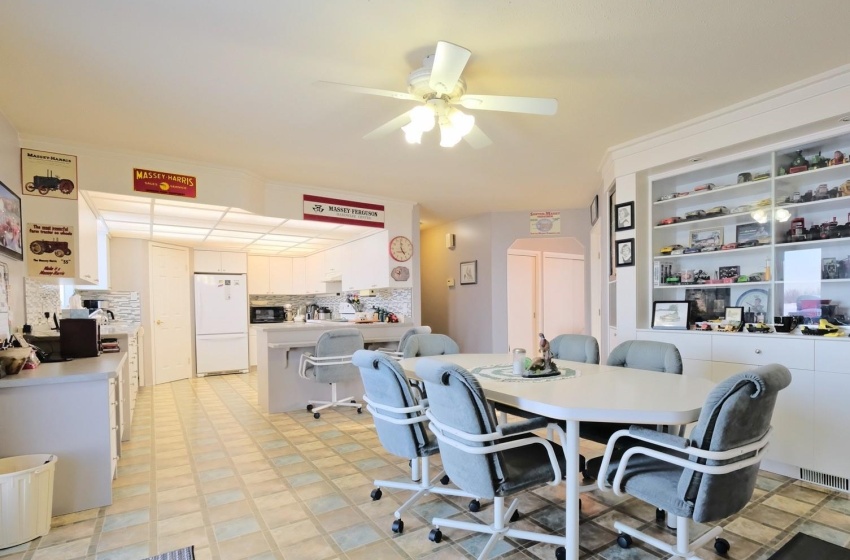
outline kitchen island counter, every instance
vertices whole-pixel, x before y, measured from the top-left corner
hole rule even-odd
[[[303,379],[297,375],[301,354],[312,352],[319,337],[329,330],[354,327],[359,329],[367,345],[379,346],[399,341],[403,333],[415,325],[411,323],[359,323],[326,321],[301,323],[294,322],[250,325],[257,332],[257,380],[258,400],[263,412],[287,412],[304,408],[310,399],[328,399],[330,391],[329,387]],[[359,380],[338,384],[340,394],[353,395],[358,399],[363,395],[362,384]]]
[[[111,354],[104,354],[98,357],[88,358],[80,358],[63,362],[44,363],[32,370],[21,370],[19,374],[6,376],[0,379],[0,389],[26,386],[71,383],[104,380],[117,377],[121,372],[126,356],[126,352]]]

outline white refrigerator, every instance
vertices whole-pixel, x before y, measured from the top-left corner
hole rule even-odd
[[[212,373],[239,372],[247,372],[249,368],[248,329],[248,300],[246,274],[194,274],[196,365],[197,375],[202,376]]]

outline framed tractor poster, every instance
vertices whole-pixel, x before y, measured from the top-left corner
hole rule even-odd
[[[53,225],[28,223],[27,228],[27,276],[32,277],[74,278],[76,274],[76,255],[71,253],[74,246],[74,227],[65,225]]]
[[[77,156],[47,152],[23,148],[21,154],[22,192],[26,195],[77,200]]]

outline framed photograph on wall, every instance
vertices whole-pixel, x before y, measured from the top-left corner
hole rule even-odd
[[[634,245],[634,238],[622,240],[616,240],[616,267],[634,266],[635,262]]]
[[[598,195],[595,195],[590,206],[590,214],[591,226],[595,225],[599,218]]]
[[[477,261],[460,262],[460,285],[476,284],[477,282]]]
[[[768,224],[757,223],[753,223],[743,224],[736,226],[736,241],[738,248],[770,243],[771,237]]]
[[[0,181],[0,254],[22,261],[23,259],[21,201],[20,197]]]
[[[678,330],[687,330],[690,305],[690,301],[653,301],[652,329]]]
[[[622,231],[634,229],[634,201],[618,204],[615,207],[615,231]]]

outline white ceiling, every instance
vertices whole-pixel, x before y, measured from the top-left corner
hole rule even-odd
[[[247,251],[253,254],[297,257],[308,255],[374,232],[373,228],[286,219],[262,216],[236,208],[197,204],[156,198],[147,198],[89,191],[81,191],[99,217],[103,219],[112,236],[148,239],[195,247],[201,249]]]
[[[421,202],[425,224],[491,211],[585,207],[600,184],[597,169],[606,148],[747,99],[850,62],[850,50],[842,47],[848,11],[844,0],[432,0],[419,2],[391,0],[148,0],[140,3],[105,0],[3,0],[0,4],[0,109],[21,134],[192,160],[243,169],[273,180]],[[463,75],[470,93],[557,97],[560,111],[553,117],[477,111],[477,124],[495,143],[477,151],[462,143],[452,149],[439,148],[437,131],[427,133],[421,145],[406,145],[400,131],[379,140],[362,140],[363,135],[414,106],[410,101],[346,93],[313,85],[322,80],[404,91],[407,77],[442,39],[470,48],[472,56]]]

